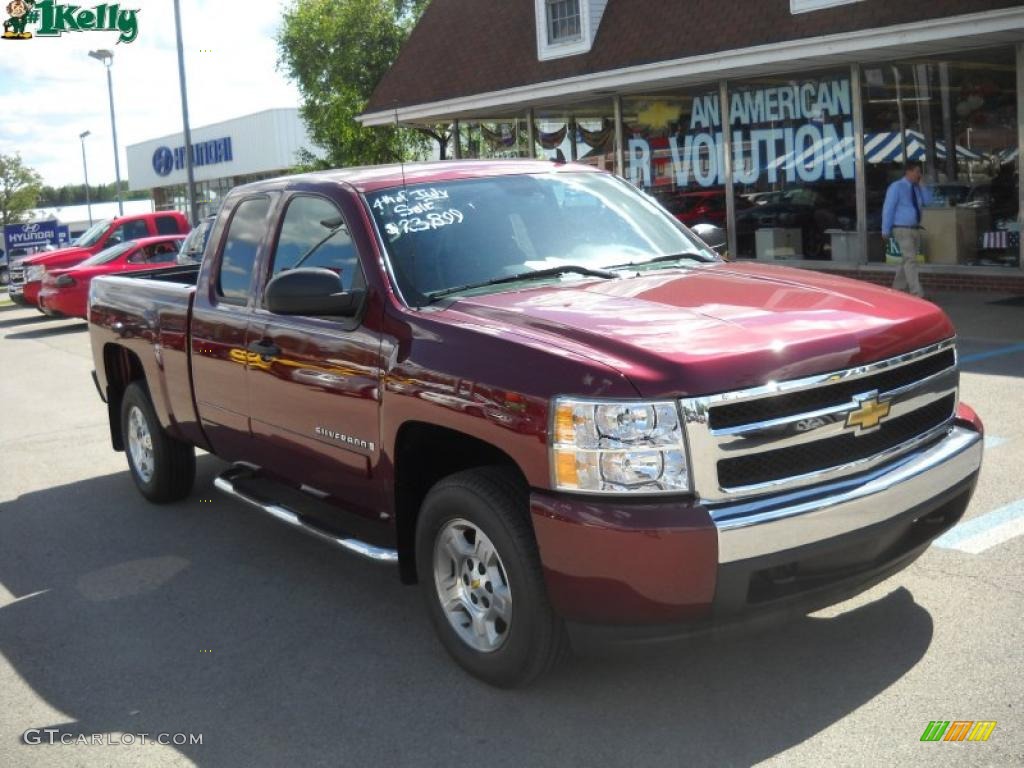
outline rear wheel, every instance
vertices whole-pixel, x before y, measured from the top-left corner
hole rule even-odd
[[[122,435],[130,471],[137,488],[149,500],[158,503],[177,501],[187,496],[192,490],[196,469],[194,448],[189,444],[179,441],[169,435],[160,425],[146,388],[139,382],[132,382],[125,391],[121,407],[121,419]]]
[[[563,624],[548,601],[537,549],[529,519],[526,490],[513,474],[497,466],[461,472],[439,481],[425,497],[418,520],[416,544],[418,577],[432,623],[447,651],[466,671],[495,686],[512,687],[527,684],[551,667],[568,648]]]

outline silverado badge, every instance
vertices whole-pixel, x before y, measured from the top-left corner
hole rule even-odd
[[[855,396],[854,400],[859,407],[848,414],[845,425],[848,428],[856,428],[856,434],[862,434],[876,429],[889,414],[891,409],[891,400],[879,400],[877,390],[866,394]]]

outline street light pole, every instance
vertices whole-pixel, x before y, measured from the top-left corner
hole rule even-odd
[[[85,190],[90,228],[93,224],[93,219],[91,209],[90,193],[84,139],[90,135],[92,131],[86,130],[80,134],[80,139],[82,148],[83,166],[85,181]]]
[[[183,125],[183,130],[185,145],[185,160],[187,179],[187,199],[189,207],[190,223],[194,226],[198,223],[197,200],[196,202],[192,150],[192,145],[188,107],[186,80],[183,51],[183,46],[179,0],[174,0],[174,9],[176,29],[178,63]]]
[[[111,70],[113,54],[110,50],[100,49],[101,50],[90,51],[88,55],[104,64],[107,71],[109,101],[114,152],[116,188],[116,192],[119,210],[119,215],[124,216],[123,201],[119,164],[119,158],[113,95]]]

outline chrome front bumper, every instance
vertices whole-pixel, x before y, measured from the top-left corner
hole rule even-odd
[[[730,563],[771,554],[838,537],[899,516],[929,500],[940,497],[979,470],[983,451],[983,435],[964,427],[954,426],[945,438],[925,450],[910,454],[862,477],[764,499],[711,506],[709,510],[719,534],[719,563]]]

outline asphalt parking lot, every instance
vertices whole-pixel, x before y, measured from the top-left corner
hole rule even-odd
[[[1024,470],[1024,304],[981,295],[938,296],[959,326],[963,399],[975,406],[988,426],[987,451],[980,485],[962,526],[898,576],[840,607],[758,634],[576,658],[530,689],[496,691],[466,676],[449,660],[430,629],[416,590],[401,586],[392,572],[345,556],[217,494],[211,481],[225,466],[213,456],[201,456],[196,491],[187,501],[166,507],[151,506],[136,493],[121,455],[110,450],[105,411],[90,380],[91,356],[85,323],[45,318],[33,310],[0,305],[0,735],[0,765],[208,765],[540,765],[999,766],[1024,764]],[[921,743],[920,736],[932,720],[993,720],[999,724],[985,743]],[[22,735],[27,729],[56,729],[72,735],[112,734],[113,743],[24,745]],[[202,745],[125,745],[120,734],[202,734]]]

